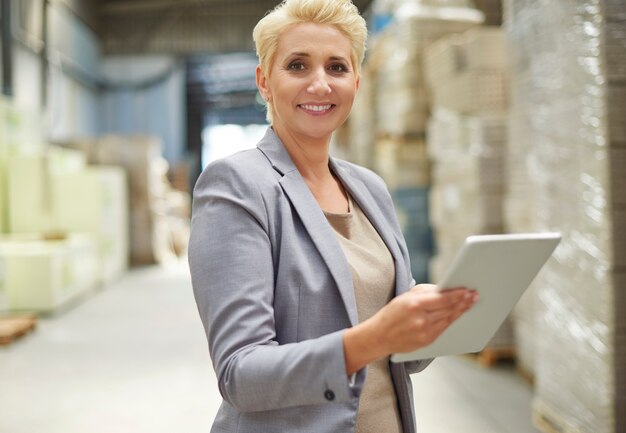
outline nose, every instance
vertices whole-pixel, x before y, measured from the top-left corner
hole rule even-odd
[[[330,94],[332,90],[328,82],[325,70],[319,70],[313,75],[312,80],[307,89],[308,92],[316,95],[323,96]]]

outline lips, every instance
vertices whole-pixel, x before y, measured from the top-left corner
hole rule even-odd
[[[324,113],[329,111],[336,106],[333,104],[300,104],[299,107],[306,111],[311,112],[318,114]]]

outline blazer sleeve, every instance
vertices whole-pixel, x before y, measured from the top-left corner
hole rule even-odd
[[[206,333],[211,357],[222,397],[239,411],[262,411],[304,405],[349,401],[360,394],[363,377],[352,387],[346,374],[343,344],[343,330],[302,342],[279,345],[276,339],[273,305],[274,287],[274,267],[269,231],[272,223],[265,205],[265,199],[250,171],[226,159],[211,165],[203,172],[194,190],[189,259],[194,295]]]

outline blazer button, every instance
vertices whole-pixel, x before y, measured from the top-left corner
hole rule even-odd
[[[329,401],[333,401],[335,398],[335,393],[331,390],[326,390],[324,394],[324,397]]]

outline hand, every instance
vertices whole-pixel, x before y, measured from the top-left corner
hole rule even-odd
[[[351,374],[373,361],[396,352],[409,352],[428,345],[437,339],[449,326],[478,301],[478,292],[464,288],[458,288],[439,290],[434,285],[422,284],[413,287],[409,292],[395,298],[368,320],[346,331],[344,338],[344,347],[347,372]]]
[[[394,299],[387,305],[371,318],[379,332],[376,334],[379,340],[379,344],[386,356],[392,353],[412,351],[430,344],[436,340],[450,325],[478,301],[478,292],[462,288],[439,290],[434,285],[423,284],[414,287],[408,292]]]

